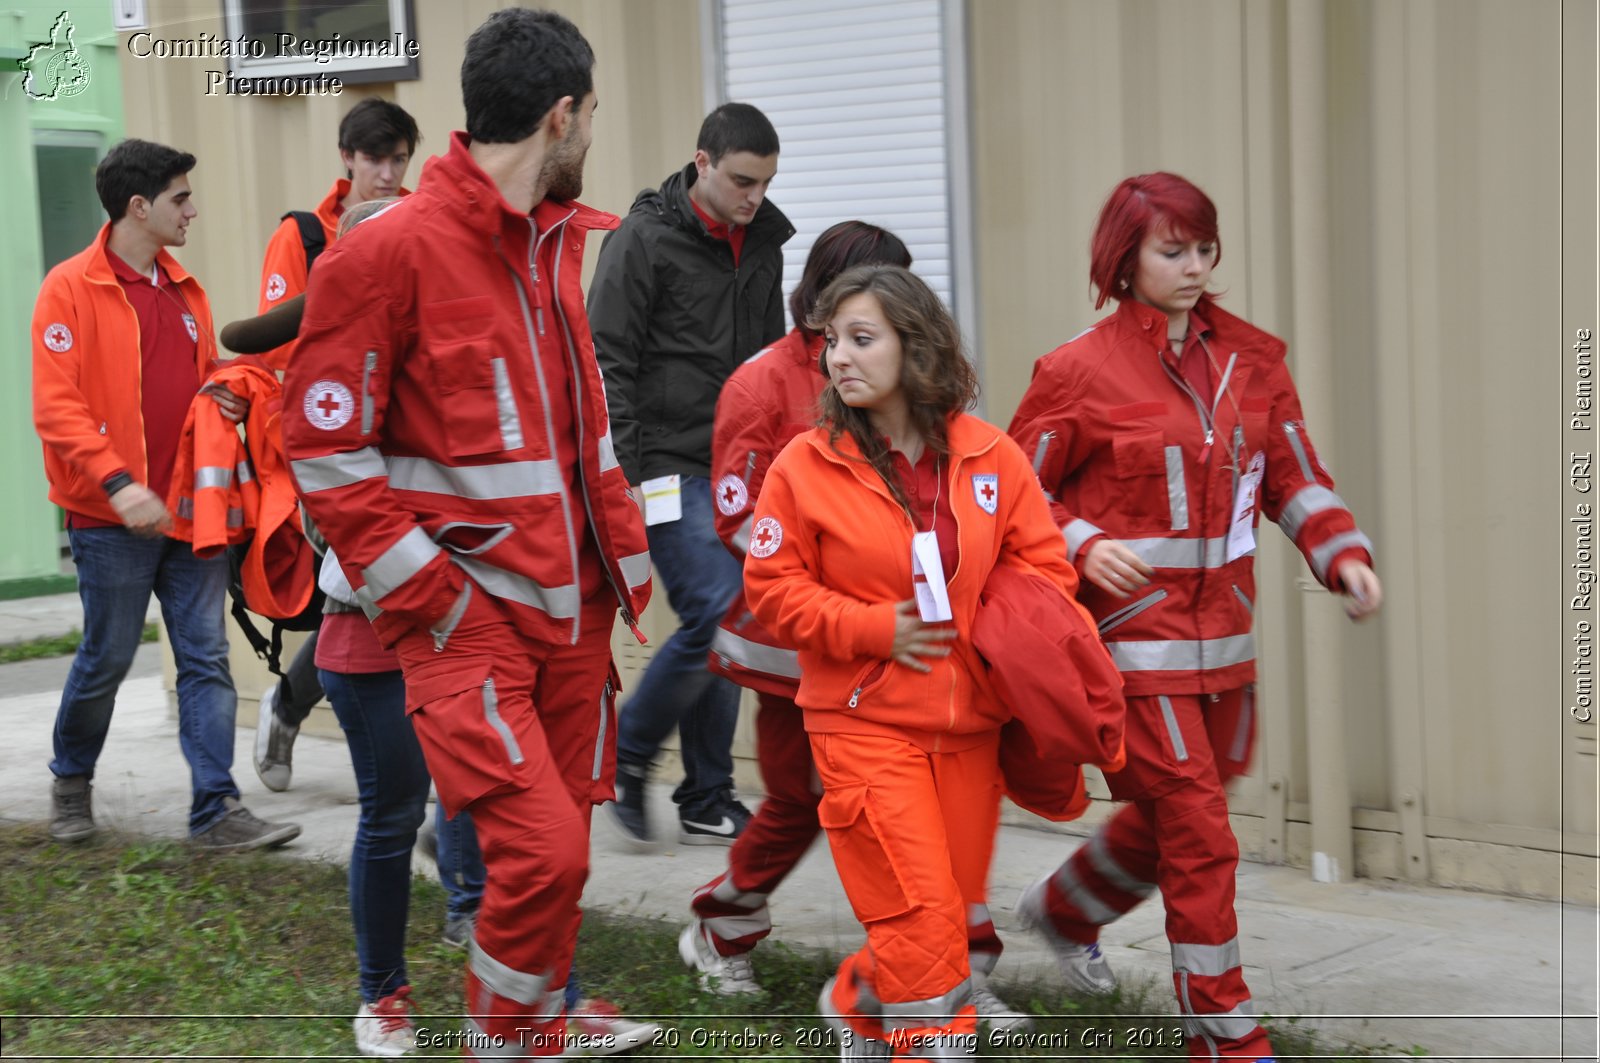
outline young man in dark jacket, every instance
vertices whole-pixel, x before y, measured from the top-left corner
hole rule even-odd
[[[590,318],[606,391],[618,462],[645,502],[651,555],[682,626],[656,653],[620,719],[616,802],[609,806],[626,842],[643,849],[653,843],[644,805],[647,774],[660,742],[678,726],[686,777],[674,794],[680,816],[680,840],[689,844],[732,844],[750,816],[732,790],[731,749],[740,689],[706,670],[706,656],[719,622],[742,585],[741,569],[715,535],[709,474],[713,413],[722,385],[741,362],[783,335],[782,246],[795,230],[765,195],[778,166],[779,138],[767,117],[750,104],[728,103],[714,110],[702,124],[693,161],[654,190],[642,191],[619,229],[605,240],[589,295]]]

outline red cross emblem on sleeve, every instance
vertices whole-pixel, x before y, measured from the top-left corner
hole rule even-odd
[[[975,499],[980,508],[990,515],[996,514],[998,503],[998,474],[974,474],[971,479]]]
[[[779,521],[769,515],[757,521],[752,531],[750,554],[757,558],[765,558],[771,556],[780,546],[783,536],[783,530]]]

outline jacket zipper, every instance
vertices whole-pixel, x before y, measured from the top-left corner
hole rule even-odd
[[[1106,616],[1098,626],[1098,632],[1102,635],[1131,620],[1168,597],[1170,593],[1164,588],[1160,588],[1135,602]]]
[[[605,682],[599,707],[600,711],[599,726],[596,742],[591,781],[600,780],[603,763],[603,752],[608,730],[608,706],[614,694],[613,683],[609,675]]]
[[[1055,431],[1045,431],[1039,438],[1033,459],[1033,470],[1036,476],[1040,476],[1044,459],[1047,453],[1048,447],[1055,434]]]
[[[371,391],[371,380],[377,366],[378,355],[376,351],[370,350],[365,353],[362,382],[361,434],[365,436],[371,434],[374,416],[373,401]]]
[[[580,494],[591,530],[599,545],[599,526],[596,521],[588,487],[585,459],[588,452],[585,446],[587,432],[583,406],[582,372],[577,352],[560,300],[559,278],[562,260],[563,244],[558,242],[552,276],[552,291],[555,297],[556,316],[571,366],[574,413],[578,428],[579,450],[578,470],[581,487]],[[622,619],[642,645],[646,639],[638,628],[630,603],[632,598],[617,582],[608,559],[604,557],[602,552],[602,570],[618,599]],[[549,231],[561,228],[575,214],[575,210]],[[577,573],[576,545],[574,541],[573,549],[574,579]],[[578,626],[575,618],[573,642],[577,642]],[[620,558],[615,562],[620,572]],[[569,539],[572,534],[569,520]]]
[[[749,450],[744,475],[744,483],[748,494],[748,490],[756,467],[758,454],[756,450]],[[753,506],[754,499],[749,500]]]

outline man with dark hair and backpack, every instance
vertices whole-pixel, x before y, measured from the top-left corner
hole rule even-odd
[[[312,265],[337,232],[341,215],[363,202],[408,194],[402,183],[420,136],[414,118],[400,106],[383,99],[368,98],[355,105],[340,122],[338,147],[345,172],[314,212],[292,211],[284,214],[268,245],[263,268],[258,313],[266,313],[305,290]],[[314,665],[317,613],[311,612],[310,637],[276,684],[260,697],[253,754],[254,769],[267,789],[281,792],[289,788],[292,775],[292,748],[302,722],[323,696]],[[268,366],[284,370],[295,347],[291,341],[262,355]]]

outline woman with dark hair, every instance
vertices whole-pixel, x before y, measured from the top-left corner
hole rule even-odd
[[[1197,186],[1171,173],[1127,178],[1108,197],[1092,240],[1090,277],[1098,291],[1097,308],[1114,298],[1119,307],[1092,329],[1041,359],[1009,432],[1032,460],[1066,541],[1067,555],[1088,581],[1082,596],[1125,680],[1127,765],[1106,777],[1113,796],[1127,803],[1059,868],[1023,892],[1018,913],[1050,942],[1071,989],[1107,993],[1117,984],[1097,945],[1101,927],[1161,889],[1177,993],[1193,1057],[1263,1059],[1272,1056],[1243,979],[1233,900],[1238,847],[1229,823],[1224,785],[1248,765],[1254,730],[1253,560],[1258,513],[1279,524],[1329,590],[1346,596],[1346,613],[1358,621],[1378,611],[1382,594],[1369,547],[1310,442],[1281,341],[1219,308],[1208,286],[1221,252],[1215,205]]]
[[[1070,597],[1075,578],[1023,453],[998,429],[966,413],[978,389],[951,315],[925,283],[904,268],[876,265],[851,268],[823,291],[807,323],[825,336],[822,425],[793,439],[771,466],[756,506],[745,567],[746,595],[756,618],[799,655],[797,695],[823,793],[818,813],[848,897],[867,934],[867,947],[846,959],[822,993],[821,1009],[840,1032],[846,1058],[886,1057],[892,1047],[908,1058],[970,1059],[977,1037],[967,924],[968,906],[982,904],[1000,808],[999,731],[1011,714],[998,700],[969,637],[981,590],[996,566],[1014,566]]]

